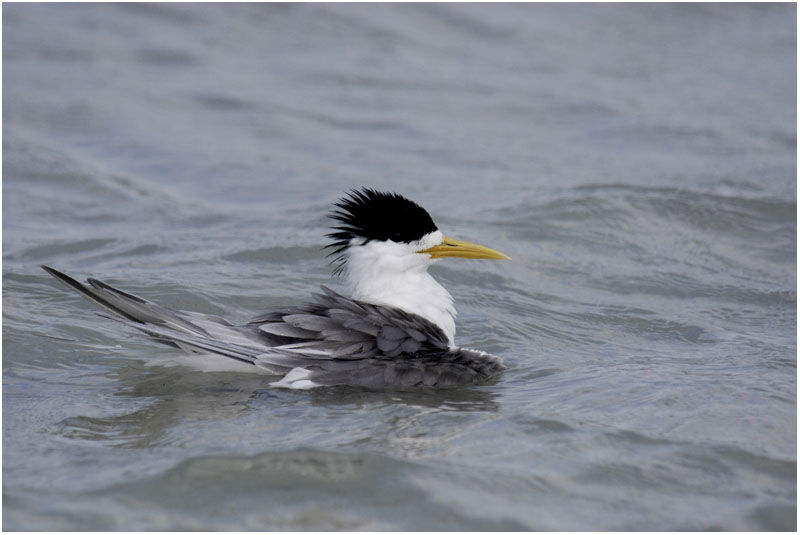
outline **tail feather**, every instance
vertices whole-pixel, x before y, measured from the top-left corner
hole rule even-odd
[[[88,286],[50,267],[42,265],[42,268],[50,274],[94,302],[128,320],[142,324],[156,324],[165,325],[174,329],[201,335],[207,335],[206,331],[200,327],[184,319],[173,311],[137,296],[125,292],[96,279],[91,278],[87,280]]]
[[[145,323],[111,302],[78,281],[59,271],[48,266],[42,265],[41,267],[52,276],[80,293],[90,300],[111,311],[131,321],[139,323]]]
[[[254,364],[255,358],[260,352],[252,348],[223,342],[189,333],[176,332],[174,330],[155,325],[146,324],[144,325],[133,325],[133,327],[159,340],[172,343],[182,348],[189,348],[197,351],[213,353],[244,362],[250,364]]]
[[[187,350],[209,352],[254,365],[255,356],[264,351],[262,347],[247,347],[254,342],[236,327],[221,319],[212,316],[202,317],[198,314],[189,314],[194,320],[212,330],[213,335],[199,325],[186,319],[176,312],[92,278],[87,279],[88,284],[84,284],[63,273],[43,264],[42,268],[55,278],[102,307],[114,313],[115,316],[102,315],[121,321],[128,320],[131,326],[161,341],[171,343]]]

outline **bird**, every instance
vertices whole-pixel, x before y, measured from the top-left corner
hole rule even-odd
[[[350,298],[324,286],[303,304],[266,310],[243,324],[234,324],[220,316],[170,309],[90,277],[83,283],[51,267],[42,264],[44,271],[111,313],[100,315],[123,322],[159,341],[183,350],[197,360],[222,356],[248,365],[250,369],[281,377],[271,386],[294,389],[344,385],[372,388],[444,388],[479,384],[495,379],[505,368],[500,358],[487,352],[455,346],[455,309],[452,295],[427,272],[433,263],[446,258],[491,259],[511,259],[497,250],[444,236],[426,210],[417,203],[397,193],[364,187],[348,191],[336,202],[328,215],[333,222],[327,246],[335,274],[343,278]]]

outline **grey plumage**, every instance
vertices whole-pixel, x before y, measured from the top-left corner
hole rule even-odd
[[[369,387],[444,387],[480,383],[503,371],[500,359],[480,351],[449,347],[446,335],[438,326],[421,317],[396,308],[371,304],[345,297],[323,286],[321,294],[313,294],[314,301],[301,306],[269,310],[242,325],[234,325],[220,317],[168,309],[91,278],[86,285],[52,268],[42,266],[48,273],[119,317],[131,326],[159,340],[192,352],[217,354],[262,368],[274,374],[288,375],[279,385],[292,386],[292,375],[316,385],[359,385]],[[289,373],[302,368],[303,373]]]

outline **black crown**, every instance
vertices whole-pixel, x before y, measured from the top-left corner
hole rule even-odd
[[[399,243],[411,243],[438,229],[427,211],[416,203],[396,193],[380,192],[367,187],[360,190],[354,190],[334,204],[335,208],[328,216],[341,224],[331,227],[336,231],[326,235],[333,240],[327,247],[333,249],[329,256],[339,255],[333,261],[340,263],[335,272],[340,272],[344,266],[346,259],[341,253],[349,246],[352,239],[357,238],[363,239],[362,245],[372,240],[385,241],[389,240]]]

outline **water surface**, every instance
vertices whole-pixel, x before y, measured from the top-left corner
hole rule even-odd
[[[796,529],[796,21],[794,5],[664,5],[8,4],[3,6],[3,508],[5,530],[248,530],[617,530]],[[492,246],[513,256],[513,262],[444,261],[432,269],[457,300],[458,343],[501,355],[509,369],[496,384],[447,391],[385,392],[342,387],[300,392],[271,389],[265,376],[228,372],[201,373],[172,363],[174,352],[95,315],[94,307],[38,269],[43,262],[78,276],[96,276],[166,306],[219,314],[240,322],[269,306],[300,302],[321,283],[338,287],[324,256],[325,212],[342,191],[362,185],[398,191],[426,205],[445,234]]]

